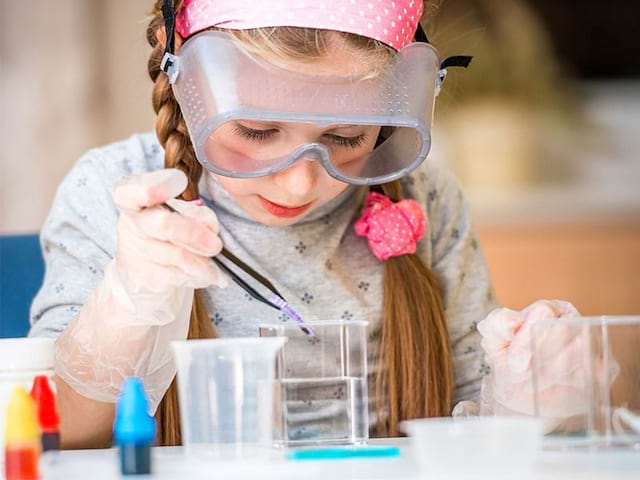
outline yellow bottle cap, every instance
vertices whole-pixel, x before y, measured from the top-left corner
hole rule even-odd
[[[16,387],[11,395],[6,412],[5,445],[10,447],[11,444],[38,441],[40,437],[40,433],[35,402],[26,390],[21,387]]]

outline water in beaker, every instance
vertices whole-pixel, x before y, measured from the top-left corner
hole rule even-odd
[[[367,321],[328,321],[324,322],[308,322],[315,335],[307,335],[295,324],[264,325],[260,329],[260,337],[278,337],[287,339],[286,346],[276,355],[274,435],[276,445],[287,447],[324,444],[355,444],[367,442],[369,425],[368,414],[367,357]]]

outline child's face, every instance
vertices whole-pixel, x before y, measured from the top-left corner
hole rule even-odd
[[[295,223],[314,209],[337,197],[348,185],[329,176],[320,163],[311,158],[307,161],[303,158],[286,169],[268,176],[251,179],[235,179],[210,173],[246,212],[256,221],[271,226],[285,226]],[[216,131],[214,140],[230,151],[241,152],[252,158],[272,158],[271,151],[292,152],[300,145],[308,143],[321,143],[327,146],[334,164],[352,161],[373,150],[380,128],[376,126],[365,126],[343,125],[324,128],[309,124],[251,121],[242,120],[227,123]],[[343,75],[365,73],[367,68],[366,59],[342,46],[337,46],[325,61],[318,61],[311,64],[288,64],[286,68],[310,75]]]
[[[270,226],[285,226],[294,223],[314,209],[330,201],[346,189],[348,185],[329,176],[321,164],[312,157],[307,160],[303,157],[288,168],[271,175],[250,179],[238,179],[212,174],[223,187],[246,212],[256,221]],[[290,144],[289,152],[304,143],[323,143],[331,152],[332,162],[337,165],[351,161],[362,156],[373,149],[380,127],[364,126],[337,126],[329,129],[319,128],[313,125],[248,121],[239,121],[226,124],[216,132],[216,137],[234,151],[244,151],[259,159],[260,151],[269,149],[269,143]]]

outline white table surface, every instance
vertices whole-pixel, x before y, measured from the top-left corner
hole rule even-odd
[[[416,480],[422,478],[413,461],[412,454],[406,442],[401,439],[383,441],[372,441],[371,443],[393,444],[401,446],[401,457],[385,459],[357,459],[334,461],[311,461],[297,462],[285,461],[279,453],[267,461],[246,461],[204,462],[185,458],[181,448],[161,447],[153,448],[153,475],[127,478],[140,478],[169,480],[178,479],[235,479],[314,480],[363,479],[382,480],[391,479]],[[589,451],[541,452],[534,472],[529,473],[514,471],[509,480],[567,480],[571,479],[590,480],[640,480],[640,451]],[[117,449],[104,450],[65,451],[46,456],[41,460],[43,480],[57,479],[72,480],[111,480],[120,478]],[[473,477],[479,479],[496,477],[480,474]],[[450,471],[455,473],[455,464]],[[461,463],[465,453],[461,452]],[[446,479],[453,479],[453,474]]]

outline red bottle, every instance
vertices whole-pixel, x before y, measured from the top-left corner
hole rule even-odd
[[[57,450],[60,448],[59,426],[59,418],[56,406],[55,396],[46,376],[40,375],[35,378],[32,388],[31,393],[37,407],[39,424],[42,434],[41,440],[42,444],[42,451]]]

